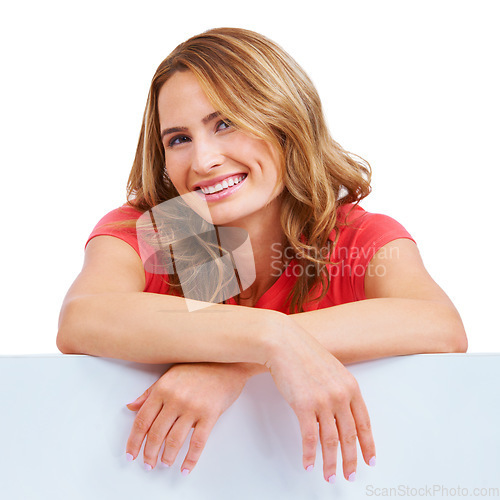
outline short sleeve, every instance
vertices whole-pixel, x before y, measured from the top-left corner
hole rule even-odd
[[[127,204],[125,204],[120,207],[111,211],[101,218],[92,231],[85,244],[85,248],[90,240],[96,236],[103,235],[107,235],[114,236],[128,243],[137,253],[141,257],[137,235],[136,224],[134,223],[143,213]],[[167,294],[169,293],[168,275],[152,273],[145,270],[145,280],[146,280],[144,292]]]
[[[125,204],[125,205],[113,210],[100,219],[92,231],[85,244],[85,248],[90,240],[95,236],[104,235],[109,235],[117,237],[121,239],[133,247],[136,252],[140,255],[135,224],[132,222],[140,217],[141,212]],[[132,221],[129,226],[116,224],[127,220]]]
[[[342,259],[342,264],[349,272],[350,284],[355,300],[365,300],[364,280],[368,264],[380,248],[395,239],[406,238],[416,243],[414,239],[406,229],[395,219],[387,215],[367,212],[357,205],[352,213],[347,218],[347,225],[341,226],[335,253],[337,259]]]

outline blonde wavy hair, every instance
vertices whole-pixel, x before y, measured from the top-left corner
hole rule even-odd
[[[280,195],[281,203],[280,223],[287,242],[303,271],[297,274],[297,280],[287,299],[290,313],[303,312],[305,302],[323,300],[331,283],[328,268],[333,262],[324,256],[330,256],[338,239],[337,210],[340,206],[349,203],[357,204],[371,192],[371,167],[365,160],[344,150],[330,135],[325,120],[320,99],[314,85],[299,64],[277,44],[256,32],[238,28],[216,28],[199,34],[178,45],[156,70],[151,83],[134,162],[128,179],[127,190],[127,204],[144,213],[160,203],[180,196],[166,175],[164,150],[160,135],[158,108],[158,94],[165,83],[176,71],[192,71],[211,104],[238,128],[271,143],[281,151],[281,168],[279,182],[284,181],[284,189]],[[178,277],[171,275],[168,283],[181,295]],[[305,266],[313,266],[315,272],[306,271]],[[333,241],[328,238],[334,230],[336,235]]]

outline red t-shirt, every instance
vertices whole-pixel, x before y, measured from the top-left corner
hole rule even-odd
[[[338,208],[337,223],[339,230],[339,237],[331,260],[340,264],[329,266],[330,278],[330,288],[321,302],[305,303],[304,311],[319,309],[366,299],[364,291],[364,280],[367,267],[371,259],[380,248],[395,239],[406,238],[415,241],[402,225],[392,218],[386,215],[367,212],[358,205],[349,214],[347,219],[348,225],[344,225],[347,213],[354,205],[348,204]],[[303,270],[293,258],[278,279],[260,298],[254,307],[277,310],[288,314],[289,311],[285,304],[287,296],[297,279],[298,273]],[[130,244],[140,257],[139,247],[135,227],[120,229],[101,226],[108,223],[127,219],[138,218],[143,213],[126,204],[108,213],[99,221],[86,242],[85,247],[90,239],[99,235],[110,235],[115,236]],[[146,285],[143,292],[168,294],[169,288],[165,275],[153,274],[145,270]],[[225,303],[236,304],[235,300],[231,297]],[[336,232],[332,232],[330,239],[334,239]]]

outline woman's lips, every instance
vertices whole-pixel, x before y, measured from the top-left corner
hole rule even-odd
[[[217,201],[221,199],[225,198],[231,195],[240,189],[241,186],[243,185],[247,178],[247,174],[244,174],[245,176],[239,183],[232,186],[224,189],[216,193],[208,194],[204,194],[199,188],[194,191],[201,197],[208,202],[209,201]]]

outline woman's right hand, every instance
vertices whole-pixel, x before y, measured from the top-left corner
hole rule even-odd
[[[191,429],[195,428],[190,440],[190,445],[181,467],[184,475],[192,471],[199,459],[214,425],[222,413],[237,399],[249,377],[253,372],[257,373],[256,366],[234,363],[180,363],[173,366],[138,398],[134,402],[127,405],[130,410],[138,412],[127,443],[127,453],[130,459],[135,459],[138,455],[145,438],[144,457],[145,467],[149,470],[156,466],[161,446],[165,444],[162,459],[163,465],[170,467],[174,462]]]
[[[293,321],[293,317],[283,315],[283,330],[278,334],[270,356],[266,364],[280,392],[294,411],[299,421],[301,431],[303,448],[303,467],[309,471],[315,463],[319,426],[319,437],[322,448],[324,478],[332,484],[335,480],[338,443],[342,452],[344,478],[351,481],[355,479],[357,460],[356,437],[359,441],[365,462],[369,465],[375,465],[375,446],[372,434],[368,412],[356,380],[346,368],[311,335]]]

